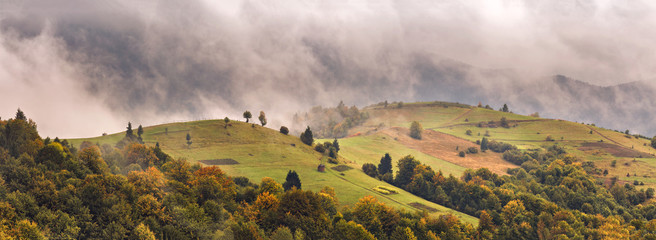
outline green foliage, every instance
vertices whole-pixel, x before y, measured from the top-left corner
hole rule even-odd
[[[281,133],[285,135],[288,135],[289,131],[289,129],[285,126],[281,126],[280,131],[279,129],[280,133]]]
[[[258,117],[259,120],[262,126],[265,126],[267,123],[267,121],[265,113],[262,111],[260,111],[260,113]]]
[[[296,171],[290,170],[287,175],[286,177],[286,181],[282,185],[285,191],[291,190],[294,186],[297,189],[301,189],[301,181]]]
[[[509,112],[509,108],[508,108],[507,104],[504,104],[501,110],[503,112]]]
[[[656,136],[654,136],[651,140],[651,146],[654,148],[656,148]]]
[[[381,156],[380,164],[379,162],[378,169],[379,175],[383,175],[389,173],[393,173],[392,166],[392,160],[390,155],[388,154],[390,153],[386,153],[382,158]]]
[[[316,150],[314,151],[316,151],[323,154],[323,152],[324,154],[326,150],[324,146],[325,145],[319,144],[317,144],[314,149]]]
[[[414,171],[415,167],[421,163],[419,161],[415,160],[413,156],[409,155],[402,158],[398,161],[398,171],[395,180],[395,185],[404,189],[408,183],[409,184],[412,180],[413,174],[414,176]]]
[[[416,121],[414,121],[411,123],[410,130],[410,136],[415,139],[421,140],[422,139],[422,135],[423,129],[420,123]]]
[[[507,117],[502,117],[500,120],[500,126],[504,128],[508,128],[510,127],[508,122],[506,118]]]
[[[483,153],[484,152],[489,149],[488,144],[489,141],[488,140],[486,137],[483,137],[480,143],[480,149]]]
[[[378,174],[377,170],[375,165],[370,163],[366,163],[362,165],[362,168],[363,172],[371,177],[376,177]]]
[[[332,145],[335,149],[335,150],[337,154],[340,150],[340,146],[338,141],[336,137],[332,143]]]
[[[307,145],[312,146],[312,145],[314,141],[313,135],[312,130],[311,132],[309,125],[303,133],[301,133],[300,137],[301,141]]]
[[[471,136],[472,136],[472,131],[469,129],[467,129],[465,133],[466,135]]]
[[[246,119],[246,123],[248,123],[250,118],[252,118],[252,115],[250,111],[246,111],[243,113],[243,117]]]

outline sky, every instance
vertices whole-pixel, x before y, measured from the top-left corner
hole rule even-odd
[[[362,0],[340,1],[191,0],[187,1],[161,0],[146,1],[108,0],[98,1],[76,0],[0,0],[0,114],[1,119],[12,118],[19,107],[35,121],[42,136],[87,137],[124,130],[127,123],[150,125],[168,122],[228,117],[239,120],[243,111],[266,112],[271,128],[290,124],[292,115],[316,105],[335,106],[341,99],[348,105],[364,106],[382,101],[451,101],[475,105],[480,101],[498,107],[506,102],[516,113],[526,114],[538,111],[544,117],[593,122],[610,128],[654,135],[656,128],[648,126],[656,111],[656,103],[648,97],[656,79],[656,52],[652,49],[656,34],[656,1],[564,1],[542,0],[510,1],[496,0],[474,1],[402,1]],[[556,75],[591,84],[558,84]],[[638,81],[641,87],[614,87]]]

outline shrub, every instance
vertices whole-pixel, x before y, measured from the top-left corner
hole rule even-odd
[[[377,175],[377,170],[375,165],[370,163],[365,163],[364,165],[363,163],[362,169],[364,173],[372,177],[376,177]]]
[[[475,154],[478,153],[478,149],[475,147],[470,147],[467,149],[467,153],[471,154]]]
[[[549,135],[544,139],[547,141],[555,141],[553,137],[550,135]]]
[[[616,165],[617,161],[615,160],[614,159],[611,163],[611,167],[616,167]]]
[[[466,129],[466,135],[471,136],[472,135],[472,131],[468,129],[467,131]]]
[[[458,156],[463,157],[465,157],[465,152],[464,151],[460,151],[458,155]]]
[[[326,152],[325,151],[324,145],[321,144],[317,144],[314,149],[315,149],[315,151],[322,153]]]
[[[416,121],[413,121],[410,128],[410,136],[415,139],[421,140],[422,138],[422,133],[423,129],[420,123]]]
[[[289,129],[285,126],[281,126],[280,130],[280,134],[281,133],[285,135],[288,135],[289,131]]]

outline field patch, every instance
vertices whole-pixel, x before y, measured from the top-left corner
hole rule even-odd
[[[386,195],[398,194],[399,193],[395,190],[391,188],[384,186],[377,186],[372,189],[373,190],[379,193]]]
[[[206,165],[234,165],[239,164],[239,162],[233,159],[229,158],[224,158],[226,159],[218,159],[204,160],[200,160],[198,161]]]
[[[637,158],[641,158],[650,156],[650,154],[645,153],[613,144],[609,143],[601,142],[587,142],[580,144],[582,145],[578,149],[585,152],[593,152],[598,150],[602,150],[616,157]]]
[[[412,203],[407,204],[418,209],[423,210],[430,212],[437,212],[438,210],[434,208],[427,206],[421,203],[416,202],[412,202]]]
[[[409,137],[409,130],[404,128],[399,128],[395,127],[382,131],[386,134],[409,148],[415,149],[423,153],[452,163],[461,166],[474,169],[481,168],[487,168],[493,172],[502,175],[507,175],[507,168],[516,168],[518,166],[502,159],[502,154],[490,151],[484,152],[480,152],[476,154],[468,154],[464,157],[458,157],[459,151],[465,151],[471,147],[478,149],[480,147],[474,143],[451,135],[431,130],[424,130],[422,140],[417,140]]]
[[[340,165],[330,168],[332,169],[339,172],[343,172],[354,168],[351,167],[346,165]]]

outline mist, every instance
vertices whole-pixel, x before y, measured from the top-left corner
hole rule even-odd
[[[333,106],[342,100],[349,105],[363,106],[382,101],[451,101],[476,105],[479,101],[497,108],[506,102],[515,113],[527,114],[538,111],[544,117],[567,119],[651,135],[656,134],[656,128],[648,125],[656,113],[653,97],[656,72],[656,53],[652,47],[656,34],[656,3],[649,1],[419,1],[172,1],[113,1],[59,0],[18,1],[0,0],[0,95],[0,118],[11,118],[19,107],[36,122],[42,136],[85,137],[122,131],[128,123],[149,125],[175,121],[230,117],[239,120],[244,110],[266,112],[271,128],[290,124],[292,114],[316,105]]]

